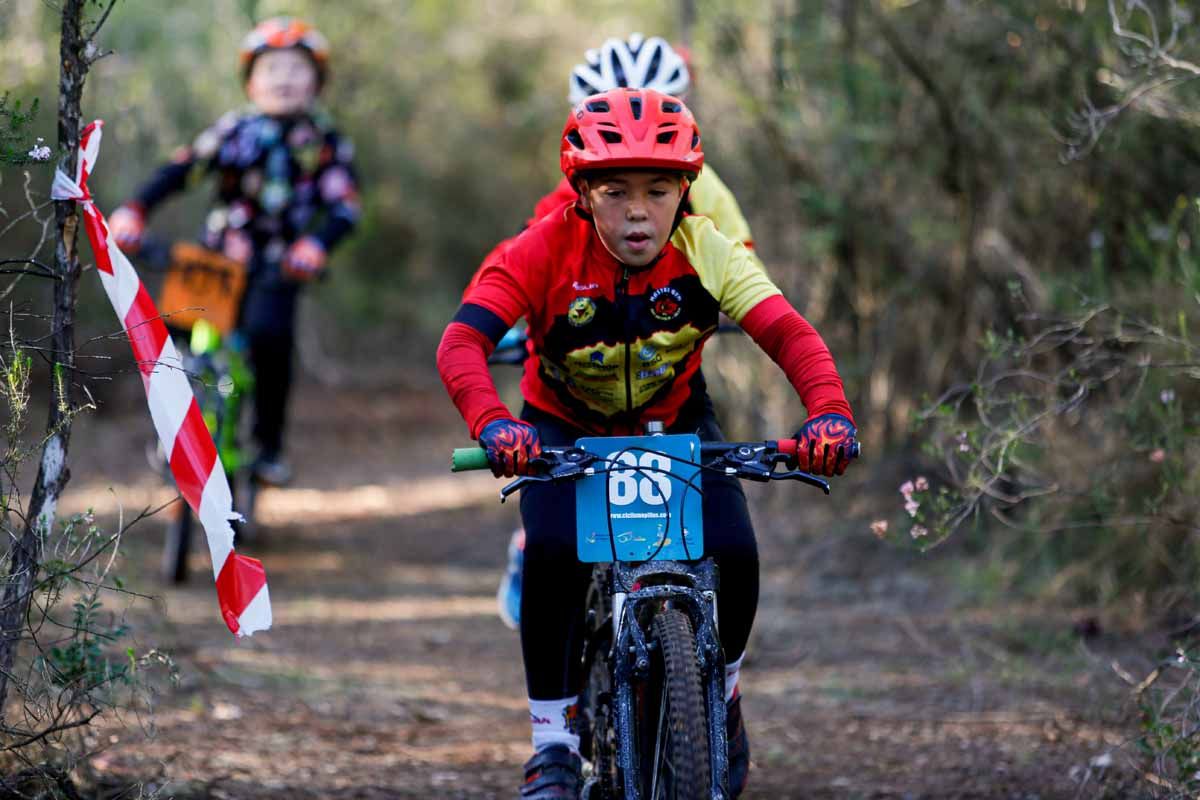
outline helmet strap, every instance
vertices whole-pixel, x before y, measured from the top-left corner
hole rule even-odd
[[[683,218],[690,213],[690,207],[689,196],[691,185],[691,181],[684,177],[684,187],[680,201],[670,233],[668,237],[668,241],[674,234],[682,222]]]

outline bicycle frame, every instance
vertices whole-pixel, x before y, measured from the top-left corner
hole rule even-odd
[[[196,363],[187,366],[189,372],[204,382],[204,392],[217,392],[210,402],[201,402],[202,412],[210,432],[213,436],[225,471],[231,477],[238,471],[248,467],[250,460],[242,443],[239,429],[243,404],[253,391],[254,378],[240,347],[219,332],[216,327],[201,319],[194,322],[189,339],[189,355]]]

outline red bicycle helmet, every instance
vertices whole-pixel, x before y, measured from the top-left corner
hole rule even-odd
[[[599,169],[630,168],[657,168],[685,173],[693,177],[700,171],[704,161],[699,131],[692,114],[680,99],[655,90],[619,88],[586,98],[572,110],[565,125],[560,145],[560,166],[572,183],[579,173]]]
[[[248,79],[254,59],[263,52],[270,50],[297,48],[304,50],[312,59],[317,68],[319,82],[324,80],[329,58],[329,46],[327,40],[317,29],[306,22],[295,17],[279,16],[262,21],[244,37],[239,50],[239,61],[244,80]]]

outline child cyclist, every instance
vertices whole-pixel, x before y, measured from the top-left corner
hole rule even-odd
[[[839,374],[821,337],[787,302],[743,245],[720,234],[709,219],[681,213],[690,185],[704,164],[699,132],[690,111],[677,99],[653,90],[617,89],[587,98],[570,113],[560,144],[561,165],[577,196],[535,223],[487,264],[444,333],[437,364],[449,394],[487,455],[495,475],[526,474],[542,445],[569,446],[580,436],[639,433],[647,420],[663,421],[668,432],[696,432],[703,441],[722,437],[698,376],[702,347],[723,312],[735,320],[786,373],[809,415],[797,434],[799,467],[825,475],[841,474],[847,466],[856,431]],[[577,798],[580,787],[579,735],[576,729],[584,603],[591,567],[576,560],[574,486],[539,484],[523,490],[520,507],[526,532],[521,634],[535,753],[526,765],[521,797],[531,800]],[[718,562],[722,581],[718,611],[727,663],[726,689],[731,792],[738,797],[747,781],[749,754],[738,689],[739,667],[757,607],[758,554],[744,495],[735,479],[706,473],[702,479],[706,553]],[[521,388],[526,402],[518,420],[500,400],[485,360],[509,327],[523,315],[528,320],[530,347]]]
[[[639,33],[632,33],[628,39],[609,38],[597,49],[587,50],[583,63],[576,65],[569,76],[568,100],[573,107],[589,96],[618,88],[654,89],[685,100],[692,79],[690,66],[684,52],[674,48],[661,37],[644,37]],[[749,226],[734,196],[717,175],[711,164],[707,165],[691,184],[683,205],[684,212],[708,217],[721,233],[734,240],[742,242],[753,257],[754,244]],[[524,530],[516,530],[508,546],[508,563],[497,594],[498,612],[505,624],[514,629],[519,626]],[[527,226],[576,197],[576,190],[564,176],[555,189],[537,203]],[[472,281],[472,287],[482,273],[482,269],[514,240],[509,239],[500,243],[484,261]]]
[[[162,201],[210,173],[216,176],[216,195],[201,235],[203,245],[249,267],[238,328],[245,337],[256,381],[254,436],[260,452],[254,468],[258,479],[274,484],[287,483],[292,472],[283,457],[285,415],[291,380],[296,306],[300,287],[323,272],[329,251],[352,230],[360,214],[350,143],[335,130],[326,115],[313,107],[327,76],[328,46],[322,34],[299,18],[277,17],[263,21],[246,36],[240,48],[241,71],[251,110],[226,114],[188,145],[177,150],[170,163],[160,168],[135,196],[109,216],[110,228],[119,246],[132,254],[140,248],[147,218]]]

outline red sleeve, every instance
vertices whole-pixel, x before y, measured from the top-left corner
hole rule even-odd
[[[484,426],[494,420],[514,417],[500,398],[488,369],[487,359],[494,347],[492,341],[481,331],[471,325],[455,321],[447,326],[437,352],[437,365],[444,384],[453,402],[467,423],[471,437],[475,440]]]
[[[559,208],[568,202],[573,203],[577,198],[577,193],[564,176],[552,192],[543,197],[535,206],[533,217],[529,221],[527,225],[531,226],[549,213]]]
[[[495,258],[485,262],[463,297],[463,303],[453,321],[447,326],[437,352],[438,369],[449,395],[467,423],[472,437],[477,438],[480,430],[493,420],[514,417],[500,399],[488,370],[487,359],[500,337],[521,317],[535,311],[535,299],[544,297],[548,255],[556,247],[541,226],[536,226],[497,248]]]
[[[838,413],[853,421],[853,416],[845,396],[843,385],[830,352],[819,334],[791,305],[782,295],[774,295],[755,305],[741,320],[741,326],[754,340],[783,370],[798,393],[810,417],[826,413]]]

